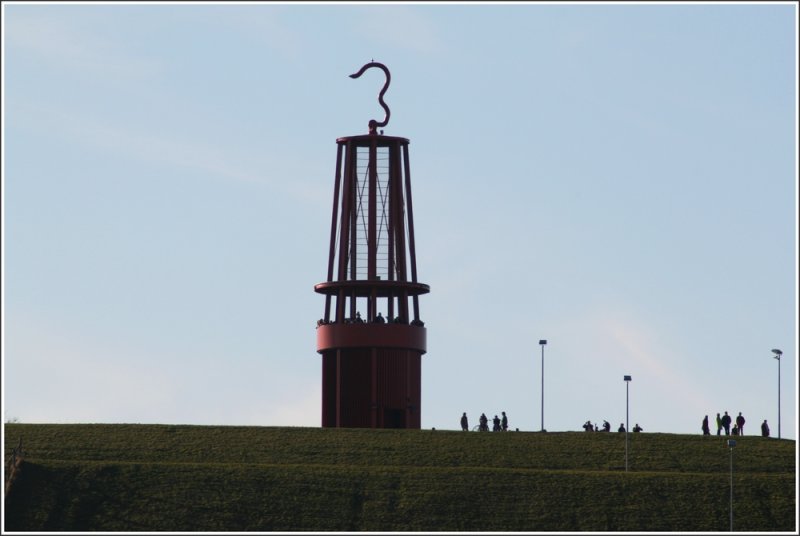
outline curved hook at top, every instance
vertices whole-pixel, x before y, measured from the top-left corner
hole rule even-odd
[[[377,67],[383,70],[386,76],[386,80],[379,94],[378,99],[379,103],[385,111],[385,116],[383,122],[378,122],[373,119],[369,121],[369,134],[376,134],[376,127],[385,127],[388,123],[390,116],[390,112],[389,108],[383,99],[383,97],[387,90],[391,80],[391,76],[387,67],[381,63],[372,61],[372,62],[366,64],[356,73],[349,75],[353,79],[359,78],[366,70],[372,67]]]

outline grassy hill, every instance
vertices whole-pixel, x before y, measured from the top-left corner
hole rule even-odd
[[[5,531],[630,531],[725,531],[729,530],[730,454],[723,437],[643,433],[629,435],[629,472],[625,472],[625,434],[572,432],[554,433],[515,432],[489,433],[444,431],[152,425],[59,425],[5,424],[5,458],[21,437],[26,455],[22,471],[5,500]],[[734,452],[734,528],[738,531],[797,531],[795,441],[740,436]]]

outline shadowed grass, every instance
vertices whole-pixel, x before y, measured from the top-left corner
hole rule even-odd
[[[559,433],[467,433],[447,431],[145,425],[48,425],[6,424],[6,457],[21,436],[27,455],[22,477],[6,501],[6,530],[199,531],[536,531],[543,530],[720,531],[729,529],[730,455],[724,438],[667,434],[630,434],[628,474],[624,471],[624,434],[571,432]],[[734,508],[736,531],[787,531],[795,529],[795,441],[740,436],[734,454]]]

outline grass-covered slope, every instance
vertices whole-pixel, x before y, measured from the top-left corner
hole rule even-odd
[[[616,433],[479,433],[475,432],[147,425],[54,425],[6,424],[6,460],[21,436],[27,461],[5,501],[5,529],[15,531],[294,531],[606,531],[725,531],[729,529],[730,481],[730,453],[722,437],[643,433],[629,435],[629,472],[625,473],[625,435]],[[738,531],[796,531],[795,441],[740,436],[734,454],[734,528]]]

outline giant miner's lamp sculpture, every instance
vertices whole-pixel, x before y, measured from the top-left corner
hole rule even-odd
[[[378,99],[385,112],[384,121],[369,120],[369,134],[338,138],[327,276],[327,281],[315,285],[315,291],[325,296],[324,314],[317,326],[317,352],[322,355],[322,427],[402,428],[419,429],[421,420],[421,357],[426,351],[426,329],[420,318],[418,297],[429,292],[429,286],[417,281],[408,139],[384,135],[377,130],[388,123],[390,111],[383,99],[391,79],[388,69],[382,63],[370,62],[350,77],[357,78],[370,68],[382,69],[386,78]]]

